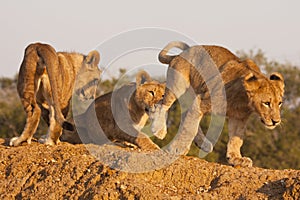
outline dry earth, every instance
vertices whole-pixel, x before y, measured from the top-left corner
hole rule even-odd
[[[90,145],[74,145],[66,143],[62,143],[56,146],[46,146],[35,142],[31,144],[17,147],[7,147],[7,140],[1,140],[0,149],[1,153],[0,160],[0,199],[227,199],[300,199],[300,170],[276,170],[256,168],[236,168],[216,163],[211,163],[198,158],[182,156],[169,165],[163,168],[147,172],[137,173],[127,172],[115,169],[121,166],[123,161],[119,162],[115,159],[121,159],[116,155],[120,147],[108,145],[102,146]],[[132,163],[139,163],[146,168],[154,161],[149,162],[142,159],[131,158],[123,154],[122,160],[126,156],[129,168]],[[104,156],[111,167],[104,164],[91,154],[91,149],[97,149],[98,156]],[[130,148],[124,152],[134,152]],[[86,147],[90,148],[89,152]]]

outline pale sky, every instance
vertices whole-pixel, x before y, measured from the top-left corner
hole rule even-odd
[[[49,1],[35,0],[18,1],[14,0],[0,1],[0,22],[1,26],[0,49],[1,56],[0,65],[0,77],[6,76],[10,77],[17,73],[23,57],[25,47],[30,43],[38,41],[49,43],[57,50],[75,51],[87,54],[91,50],[110,38],[122,32],[145,27],[155,27],[177,31],[185,35],[200,44],[217,44],[228,48],[234,52],[238,50],[262,49],[268,58],[283,62],[287,61],[300,66],[300,22],[300,1],[296,0],[253,0],[249,1],[233,0],[218,1],[214,0],[188,0],[184,1],[154,0],[147,1],[137,0],[118,1],[114,0],[105,1],[95,0],[78,1],[74,0],[53,0]]]

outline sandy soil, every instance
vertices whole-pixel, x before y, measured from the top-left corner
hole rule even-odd
[[[101,147],[94,145],[74,145],[66,143],[62,143],[56,146],[48,146],[36,143],[15,147],[7,147],[7,140],[1,140],[0,149],[1,153],[0,160],[0,199],[240,199],[300,199],[300,170],[276,170],[256,168],[236,168],[216,163],[210,163],[198,158],[182,156],[163,168],[141,173],[126,172],[116,169],[123,164],[106,166],[117,160],[114,149],[120,149],[120,147],[106,145]],[[101,161],[91,154],[91,149],[97,149],[98,155],[106,157],[111,162]],[[150,164],[142,160],[134,160],[146,167]],[[132,152],[132,148],[125,151]]]

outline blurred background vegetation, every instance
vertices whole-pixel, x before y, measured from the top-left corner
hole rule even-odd
[[[237,55],[242,58],[249,58],[254,60],[261,68],[266,75],[276,71],[282,73],[285,79],[285,97],[284,104],[282,108],[282,124],[274,130],[267,130],[259,121],[255,115],[252,115],[248,123],[244,144],[242,147],[242,154],[253,159],[255,166],[267,168],[280,169],[292,168],[295,169],[300,169],[300,125],[297,125],[300,114],[300,66],[294,66],[288,62],[284,63],[279,63],[273,60],[269,61],[262,50],[245,52],[241,51],[237,52]],[[5,138],[9,138],[20,135],[25,124],[25,113],[22,106],[16,91],[17,76],[10,78],[0,78],[0,137]],[[169,143],[176,133],[180,122],[180,107],[178,103],[175,103],[170,110],[168,120],[168,135],[163,141],[152,137],[153,140],[162,147]],[[228,139],[227,123],[226,122],[223,131],[219,139],[214,148],[213,152],[208,154],[204,159],[213,162],[217,162],[227,164],[226,157],[226,146]],[[99,82],[98,91],[99,96],[112,90],[121,76],[125,80],[132,80],[132,77],[126,77],[126,70],[120,69],[119,77],[111,77],[113,78]],[[47,132],[47,126],[41,119],[41,123],[34,137],[39,137]],[[201,126],[204,132],[208,129],[210,118],[208,115],[201,122]],[[189,154],[191,156],[199,156],[199,149],[193,144]],[[161,77],[156,78],[161,79]]]

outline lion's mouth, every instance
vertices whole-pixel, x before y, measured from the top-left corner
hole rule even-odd
[[[261,121],[264,125],[266,128],[271,130],[275,128],[277,124],[267,124],[262,118]]]
[[[76,94],[83,94],[84,96],[85,91],[86,91],[90,88],[96,86],[97,86],[98,82],[99,79],[94,79],[92,80],[80,88],[76,90]]]
[[[150,111],[150,110],[147,106],[145,109],[145,111],[148,115]]]

